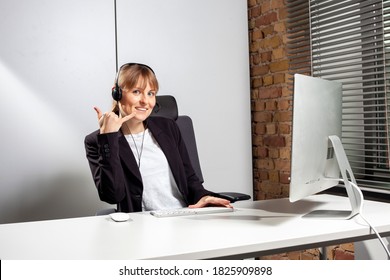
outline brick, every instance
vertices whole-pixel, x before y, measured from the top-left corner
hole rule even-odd
[[[270,171],[269,174],[269,179],[271,182],[278,183],[279,181],[279,173],[276,171]]]
[[[280,183],[281,185],[281,197],[284,198],[289,196],[290,184],[288,184],[290,183],[286,184],[282,182]]]
[[[286,173],[282,172],[280,174],[280,183],[285,184],[289,184],[290,182],[290,173]]]
[[[300,251],[296,251],[294,252],[288,252],[287,255],[288,260],[301,260],[301,253]]]
[[[257,5],[257,0],[248,0],[248,7],[253,7]]]
[[[259,44],[260,46],[260,42],[258,41],[254,41],[256,42],[251,42],[249,46],[250,51],[251,53],[255,53],[260,49]]]
[[[271,124],[267,124],[266,127],[266,132],[268,135],[272,135],[276,134],[276,124],[274,123],[269,123]]]
[[[258,159],[260,160],[256,160],[256,167],[261,169],[272,170],[275,168],[274,162],[272,160],[268,159]]]
[[[286,19],[287,19],[288,15],[288,13],[286,7],[278,9],[278,20],[282,21]]]
[[[285,7],[284,0],[272,0],[270,4],[270,8],[273,10],[275,10],[280,9]]]
[[[270,100],[265,103],[266,107],[265,105],[265,110],[270,111],[275,111],[277,107],[277,102],[274,100]]]
[[[282,91],[282,95],[280,96],[287,97],[291,97],[293,93],[293,88],[291,88],[283,87]]]
[[[286,74],[282,73],[276,73],[273,75],[274,79],[274,84],[286,83]]]
[[[250,94],[251,92],[251,99],[253,100],[257,100],[259,98],[259,94],[258,89],[253,89],[252,87]]]
[[[254,115],[254,121],[257,122],[265,122],[265,123],[273,121],[272,120],[272,113],[268,112],[255,112]]]
[[[255,127],[255,131],[256,135],[264,135],[266,132],[266,125],[263,123],[256,123]]]
[[[345,244],[341,244],[340,247],[342,250],[353,252],[354,250],[354,243],[347,243]]]
[[[273,136],[268,136],[264,138],[264,143],[266,146],[273,147],[285,147],[285,140],[284,136],[280,136],[277,135]]]
[[[281,189],[280,184],[277,182],[265,181],[260,182],[259,191],[265,192],[267,199],[278,198],[280,197]]]
[[[256,100],[255,102],[255,106],[254,110],[257,111],[264,111],[266,107],[266,103],[264,101],[260,100]]]
[[[261,54],[257,53],[255,53],[251,56],[252,64],[253,65],[260,65],[262,61]]]
[[[253,135],[252,136],[252,144],[255,146],[263,146],[263,136]]]
[[[281,32],[286,33],[287,31],[286,24],[283,22],[276,22],[274,25],[274,31],[277,32]]]
[[[273,60],[277,60],[284,59],[286,56],[286,50],[282,47],[279,46],[279,48],[275,49],[272,50],[272,58]]]
[[[276,111],[274,115],[274,121],[279,122],[283,122],[292,121],[292,111]]]
[[[266,38],[258,42],[258,48],[261,49],[269,50],[270,49],[274,49],[280,46],[282,41],[281,42],[281,38],[278,36],[271,36],[273,37]]]
[[[277,109],[280,110],[286,110],[291,109],[291,103],[290,105],[291,101],[289,100],[279,100],[277,105]]]
[[[260,171],[259,174],[259,178],[264,181],[264,180],[268,180],[269,176],[268,175],[268,171]]]
[[[274,162],[275,169],[280,171],[289,172],[290,172],[291,166],[291,162],[289,160],[275,159]]]
[[[263,78],[263,85],[266,86],[273,85],[274,81],[273,83],[273,76],[269,75],[265,76]]]
[[[250,18],[255,18],[260,16],[262,12],[261,9],[261,7],[259,6],[251,6],[253,7],[249,9],[249,14]]]
[[[279,149],[279,156],[281,159],[285,159],[290,160],[291,158],[291,148],[283,148]]]
[[[272,51],[266,51],[268,52],[264,52],[260,54],[261,59],[261,63],[264,63],[271,62],[272,58]]]
[[[261,31],[263,34],[263,38],[267,38],[266,37],[271,35],[274,34],[275,30],[274,32],[274,27],[273,25],[270,25],[266,26],[267,27],[261,29]]]
[[[282,89],[279,87],[271,87],[267,88],[263,88],[259,89],[259,98],[263,99],[276,98],[280,97],[282,94]]]
[[[271,4],[270,2],[272,1],[259,1],[261,4],[262,12],[265,13],[269,12],[271,9]]]
[[[291,130],[291,126],[290,124],[280,123],[278,127],[278,130],[279,134],[290,134]]]
[[[282,61],[278,61],[270,63],[269,68],[272,73],[276,72],[287,71],[289,69],[289,65],[288,60],[280,60]]]
[[[267,158],[268,156],[268,149],[265,147],[260,147],[257,149],[257,153],[256,154],[258,158]]]
[[[251,69],[251,74],[254,76],[259,76],[267,74],[269,71],[269,66],[267,65],[256,65],[258,66],[253,66]]]
[[[334,252],[334,260],[354,260],[354,254],[351,252],[345,251],[339,248],[336,248]]]
[[[253,35],[251,37],[252,41],[256,41],[264,38],[263,35],[263,34],[260,29],[257,29],[253,30],[251,34]]]
[[[256,79],[252,79],[252,88],[257,88],[263,86],[263,79],[261,78],[254,78]]]
[[[279,157],[279,149],[269,149],[269,158],[274,159],[280,158]]]

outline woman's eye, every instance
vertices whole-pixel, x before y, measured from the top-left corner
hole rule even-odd
[[[133,90],[133,92],[132,93],[136,95],[139,95],[141,92],[138,90]]]
[[[151,96],[155,96],[155,92],[148,92],[148,95]]]

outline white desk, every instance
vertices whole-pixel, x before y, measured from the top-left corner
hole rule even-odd
[[[360,218],[348,220],[322,220],[302,218],[301,215],[316,209],[348,209],[347,198],[327,195],[318,195],[293,204],[286,199],[236,203],[236,212],[209,215],[166,218],[157,218],[147,213],[131,213],[132,222],[116,223],[107,216],[98,216],[57,220],[0,225],[0,259],[147,259],[197,259],[220,258],[243,258],[317,247],[375,238],[373,234]],[[390,204],[368,201],[364,203],[364,215],[383,236],[390,236]]]

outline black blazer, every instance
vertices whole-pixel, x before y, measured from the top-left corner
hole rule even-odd
[[[97,130],[85,137],[85,144],[86,154],[95,184],[97,188],[99,196],[101,200],[111,204],[118,204],[118,211],[129,212],[133,212],[142,211],[142,199],[143,187],[142,178],[134,156],[128,143],[121,131],[112,133],[102,134]],[[196,203],[200,198],[206,195],[216,195],[205,189],[197,176],[190,162],[190,159],[179,129],[175,121],[167,118],[159,117],[149,117],[147,120],[147,126],[160,146],[167,159],[178,187],[188,205]]]

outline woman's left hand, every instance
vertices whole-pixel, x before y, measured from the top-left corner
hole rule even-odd
[[[224,207],[233,208],[233,206],[231,206],[230,201],[226,199],[210,196],[204,196],[195,204],[187,206],[190,208],[201,208],[207,206],[220,206]]]

